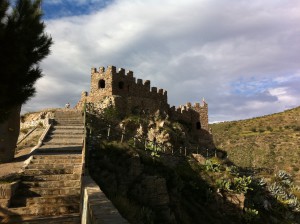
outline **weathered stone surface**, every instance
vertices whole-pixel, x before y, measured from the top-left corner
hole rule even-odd
[[[84,196],[82,216],[82,223],[91,224],[107,224],[114,223],[119,224],[128,223],[119,213],[118,211],[111,202],[105,195],[102,191],[96,184],[89,176],[84,176]]]
[[[6,183],[0,184],[0,199],[10,199],[14,194],[18,186],[19,182],[18,181],[14,181],[16,182]]]
[[[192,157],[198,162],[202,165],[205,165],[206,160],[205,156],[204,158],[201,154],[192,154]]]
[[[239,194],[237,194],[227,193],[226,195],[225,193],[226,201],[228,202],[234,205],[235,205],[242,210],[244,209],[244,207],[245,195],[243,193]]]
[[[146,204],[153,208],[160,215],[160,219],[167,223],[172,223],[173,220],[174,222],[174,218],[169,207],[170,201],[166,184],[166,180],[164,178],[156,176],[149,176],[143,175],[143,178],[140,183],[135,184],[131,190],[130,188],[130,194],[139,201],[143,204]]]

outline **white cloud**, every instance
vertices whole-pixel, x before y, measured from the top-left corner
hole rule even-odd
[[[68,17],[46,21],[48,31],[52,36],[55,42],[51,55],[41,64],[46,76],[37,83],[38,91],[37,96],[25,106],[24,110],[31,105],[36,105],[36,109],[40,108],[38,102],[48,103],[52,105],[63,106],[65,102],[71,101],[73,106],[83,90],[89,90],[90,67],[113,65],[134,71],[137,78],[151,79],[152,86],[157,86],[168,90],[169,101],[173,105],[183,104],[188,101],[200,101],[204,95],[209,104],[211,121],[220,120],[230,120],[256,116],[279,111],[285,106],[300,105],[300,93],[295,85],[295,80],[299,82],[300,50],[299,38],[300,34],[300,4],[295,1],[240,1],[226,0],[222,1],[210,0],[165,1],[151,0],[147,1],[137,0],[119,0],[89,15]],[[260,91],[253,91],[252,97],[239,95],[233,92],[231,84],[241,80],[247,81],[254,77],[258,83],[273,80],[277,86],[270,88],[267,84],[265,88],[260,85]],[[64,85],[63,92],[57,90],[52,94],[42,89],[57,85]],[[277,88],[288,88],[288,95],[283,96],[275,93]],[[292,78],[294,82],[288,83]]]

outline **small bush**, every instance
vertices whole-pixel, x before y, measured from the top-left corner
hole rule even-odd
[[[27,134],[29,132],[29,128],[23,128],[25,129],[21,129],[20,132],[23,134]]]
[[[297,126],[293,126],[293,130],[296,131],[300,131],[300,126],[299,125]]]
[[[271,132],[273,131],[273,128],[269,126],[267,126],[267,130]]]

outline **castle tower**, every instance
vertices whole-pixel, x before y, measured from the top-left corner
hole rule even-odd
[[[193,110],[197,112],[197,117],[195,121],[194,119],[195,127],[196,129],[200,130],[201,129],[205,129],[203,130],[209,131],[208,122],[208,105],[205,101],[204,98],[201,106],[200,103],[196,103],[192,108],[193,108]]]
[[[100,67],[98,72],[96,68],[92,68],[91,71],[91,79],[90,96],[94,98],[95,99],[99,100],[105,97],[106,96],[111,96],[112,94],[113,76],[115,75],[116,71],[116,67],[112,66],[108,66],[108,68],[106,72],[104,67]]]

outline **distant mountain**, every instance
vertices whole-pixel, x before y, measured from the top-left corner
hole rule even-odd
[[[283,112],[264,116],[245,120],[226,122],[211,124],[210,127],[212,130],[215,146],[219,149],[226,151],[230,160],[239,166],[245,167],[268,168],[274,168],[274,171],[283,169],[291,174],[295,179],[299,186],[300,184],[300,173],[299,169],[300,147],[300,106]]]

